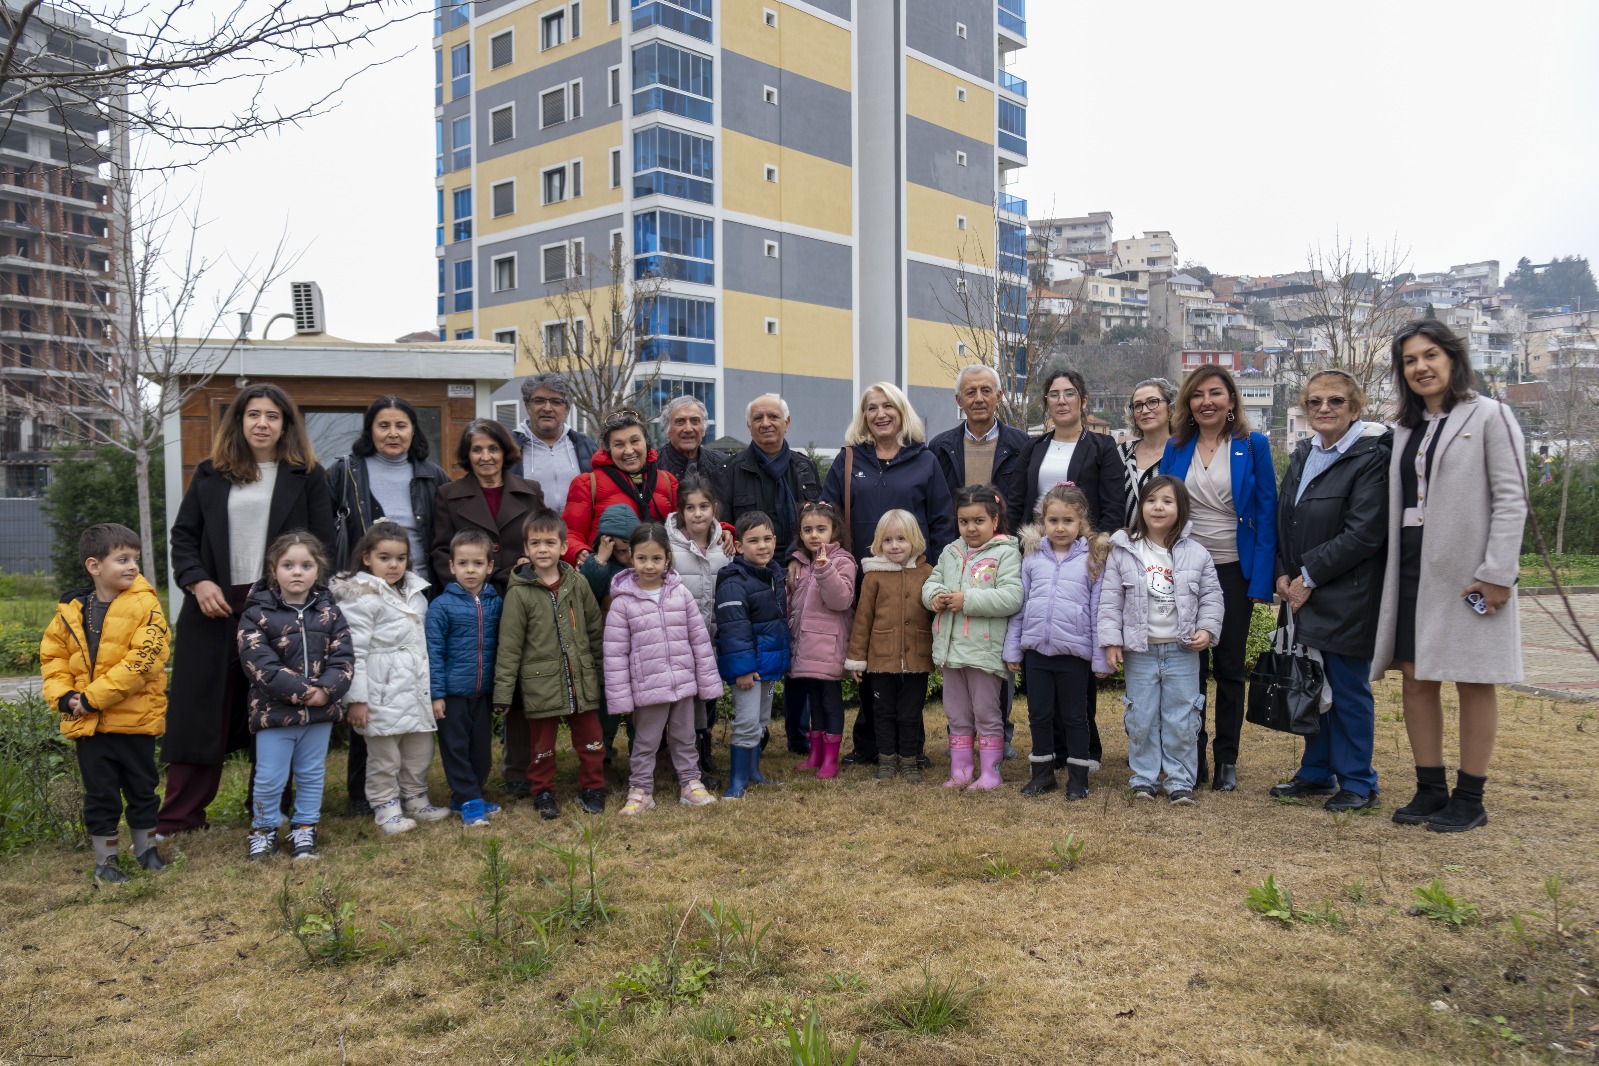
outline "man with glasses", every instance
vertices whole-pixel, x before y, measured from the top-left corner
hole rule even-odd
[[[567,427],[570,411],[569,386],[564,376],[556,373],[540,373],[523,380],[521,392],[527,416],[511,434],[522,451],[521,476],[539,484],[549,508],[560,513],[564,507],[571,482],[577,475],[590,472],[592,456],[598,448],[596,440]]]

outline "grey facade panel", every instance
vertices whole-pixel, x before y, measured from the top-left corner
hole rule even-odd
[[[852,19],[852,0],[804,0],[808,5],[832,15],[847,22]]]
[[[722,284],[727,290],[845,309],[853,307],[852,252],[849,246],[732,222],[725,222],[722,244]],[[779,242],[779,256],[771,259],[764,253],[767,240]]]
[[[995,195],[994,146],[913,116],[905,116],[907,181],[983,204],[993,204]],[[957,164],[956,154],[959,150],[967,153],[967,165]]]
[[[475,117],[476,159],[482,162],[619,121],[622,117],[623,103],[608,107],[608,68],[622,64],[621,42],[612,41],[475,91]],[[548,91],[582,79],[582,116],[541,130],[541,95]],[[490,142],[490,112],[509,103],[515,104],[515,130],[512,139],[493,146]],[[519,55],[525,47],[536,47],[536,41],[523,41],[520,34],[515,44]]]
[[[906,264],[908,314],[911,318],[944,323],[961,315],[957,288],[958,272],[952,268],[940,267],[908,259]],[[973,301],[984,306],[991,306],[992,300],[986,293],[992,286],[991,266],[987,272],[978,264],[970,264],[968,279]]]
[[[912,386],[907,393],[912,406],[923,419],[927,429],[928,439],[958,424],[960,419],[955,399],[952,380],[950,387]]]
[[[970,73],[979,80],[992,81],[995,75],[996,51],[996,32],[992,0],[905,0],[907,7],[905,17],[907,47]],[[966,25],[966,38],[957,37],[956,23]]]
[[[804,450],[813,446],[819,457],[829,462],[836,455],[855,409],[856,399],[852,382],[846,380],[743,370],[729,368],[724,371],[723,395],[720,399],[723,433],[748,440],[748,431],[744,421],[745,408],[756,396],[777,392],[788,404],[792,415],[787,441],[795,449]]]
[[[848,166],[852,161],[851,131],[852,119],[851,97],[848,92],[726,50],[722,51],[721,103],[723,124],[727,129]],[[767,103],[762,90],[766,85],[778,89],[778,105]]]
[[[477,251],[475,283],[480,307],[490,307],[529,301],[541,301],[561,291],[561,283],[545,284],[542,280],[542,250],[544,246],[575,239],[584,240],[585,270],[590,272],[592,284],[607,287],[611,281],[606,261],[611,232],[624,227],[623,214],[617,214],[567,226],[552,227],[534,234],[499,241],[480,237]],[[492,260],[514,252],[517,256],[516,288],[493,293]],[[550,308],[535,303],[524,329],[554,315]]]

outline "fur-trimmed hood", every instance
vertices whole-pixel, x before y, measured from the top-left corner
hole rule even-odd
[[[925,555],[918,555],[903,564],[896,564],[881,556],[873,554],[866,557],[861,563],[861,568],[864,573],[881,572],[896,572],[914,570],[925,561]]]

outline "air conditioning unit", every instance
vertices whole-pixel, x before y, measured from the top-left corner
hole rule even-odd
[[[296,334],[318,334],[325,333],[325,315],[322,291],[318,283],[312,282],[291,282],[291,303]]]

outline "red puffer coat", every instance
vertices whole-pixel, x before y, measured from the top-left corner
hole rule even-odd
[[[634,510],[642,522],[664,522],[675,509],[678,481],[671,473],[658,467],[656,450],[648,451],[642,484],[636,487],[636,493],[622,487],[631,480],[616,465],[607,451],[602,449],[593,454],[591,472],[579,474],[571,482],[563,515],[568,532],[567,549],[563,559],[574,566],[579,551],[594,549],[601,517],[606,508],[621,503]]]

